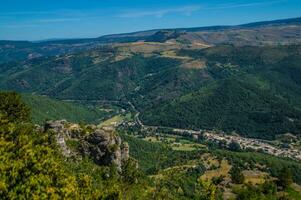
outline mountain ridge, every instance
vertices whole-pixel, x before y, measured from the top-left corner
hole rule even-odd
[[[270,20],[266,21],[252,22],[235,25],[224,25],[202,26],[193,27],[177,28],[160,28],[137,31],[122,33],[111,34],[103,35],[98,37],[86,38],[56,38],[50,39],[36,40],[38,41],[32,40],[34,41],[26,40],[0,40],[0,45],[1,43],[18,42],[27,42],[40,44],[43,43],[67,42],[75,41],[85,41],[94,40],[119,36],[133,35],[138,34],[149,33],[149,34],[163,30],[168,30],[166,31],[175,30],[180,30],[182,31],[187,30],[191,31],[210,30],[219,30],[223,29],[240,28],[246,28],[263,25],[277,25],[287,23],[296,23],[301,24],[301,17],[295,17],[293,18],[289,18]]]

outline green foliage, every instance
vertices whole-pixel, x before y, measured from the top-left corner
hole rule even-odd
[[[0,195],[2,199],[47,199],[51,198],[55,199],[62,198],[91,198],[92,196],[87,196],[80,191],[88,189],[82,184],[80,188],[78,184],[79,180],[65,172],[61,164],[61,160],[57,152],[55,151],[56,147],[53,141],[53,137],[48,133],[43,133],[35,130],[33,125],[25,122],[29,121],[29,110],[20,100],[20,96],[15,93],[1,93],[0,99],[2,103],[1,114],[4,113],[1,117],[0,126]]]
[[[240,184],[244,183],[244,175],[242,173],[241,169],[235,166],[231,168],[230,173],[232,182],[236,184]]]
[[[212,182],[208,181],[204,181],[200,180],[199,182],[200,192],[199,190],[200,194],[199,192],[200,197],[199,198],[203,200],[213,200],[217,199],[217,189],[216,184],[215,186]]]
[[[1,96],[6,101],[8,95],[10,100],[5,107],[2,107],[1,113],[10,113],[1,116],[0,127],[0,193],[1,199],[121,199],[123,195],[138,199],[137,191],[143,191],[144,184],[133,185],[133,179],[136,184],[137,177],[132,164],[129,162],[125,167],[126,169],[120,177],[114,167],[100,167],[90,161],[83,160],[78,163],[73,160],[62,159],[55,142],[53,133],[37,131],[31,123],[25,123],[28,119],[23,113],[24,107],[18,95],[9,93]],[[11,117],[16,115],[16,119]]]
[[[170,147],[161,143],[157,143],[146,141],[124,134],[120,134],[123,140],[128,142],[130,147],[130,154],[133,158],[137,159],[139,164],[139,168],[147,174],[154,174],[163,169],[172,166],[179,164],[182,164],[188,160],[197,159],[202,152],[198,151],[175,151]]]
[[[24,62],[9,63],[0,65],[0,89],[11,89],[23,92],[33,92],[63,99],[92,100],[119,100],[123,102],[131,101],[142,114],[143,121],[149,124],[160,125],[183,128],[206,129],[219,129],[230,132],[234,131],[245,136],[272,139],[277,135],[289,132],[296,134],[301,131],[301,90],[300,45],[266,46],[239,46],[219,45],[211,48],[193,50],[185,49],[179,50],[178,55],[206,61],[206,67],[202,69],[189,69],[182,67],[182,63],[177,59],[160,57],[155,54],[151,56],[136,54],[122,60],[116,61],[115,57],[118,53],[118,49],[114,49],[109,46],[74,54],[57,57],[45,57]],[[177,32],[168,32],[163,31],[153,35],[156,40],[160,41],[178,34]],[[36,46],[40,45],[25,42],[13,44],[22,47],[29,45]]]
[[[237,195],[236,199],[239,200],[248,200],[252,199],[265,200],[274,200],[278,199],[277,196],[278,196],[276,192],[277,192],[277,188],[275,184],[271,182],[265,182],[264,184],[255,186],[253,185],[248,184],[243,186],[242,188],[235,191]]]
[[[230,149],[228,150],[235,151],[241,151],[241,147],[238,142],[234,141],[231,141],[228,148]]]
[[[97,108],[93,108],[86,106],[78,104],[56,100],[44,96],[24,94],[22,96],[22,100],[30,107],[32,119],[34,123],[42,124],[47,120],[56,120],[65,119],[71,122],[75,122],[98,123],[102,119],[108,115],[108,113],[101,112]]]
[[[301,118],[301,112],[297,109],[289,105],[281,98],[271,95],[266,91],[262,91],[248,83],[243,82],[239,80],[229,79],[208,87],[184,96],[169,103],[153,109],[146,112],[142,113],[142,119],[148,124],[157,125],[161,125],[169,127],[174,127],[196,129],[217,129],[230,132],[235,131],[242,135],[260,138],[273,139],[276,134],[282,134],[287,132],[298,133],[301,127],[297,126]],[[294,122],[290,121],[290,117],[296,119]]]
[[[277,185],[280,186],[285,189],[287,188],[293,183],[292,174],[291,170],[285,167],[286,168],[281,169],[281,170],[278,176]]]
[[[37,132],[33,129],[32,125],[28,124],[21,125],[9,123],[10,124],[1,125],[0,130],[0,164],[1,184],[0,195],[5,199],[13,199],[18,198],[22,199],[47,198],[77,198],[81,195],[75,177],[68,175],[62,168],[60,164],[60,159],[56,156],[56,152],[49,146],[52,139],[47,133],[42,134]]]
[[[287,192],[289,197],[292,199],[301,199],[301,195],[300,192],[299,192],[295,190],[291,187],[288,188],[284,191]]]
[[[184,69],[179,60],[157,56],[146,57],[138,54],[120,61],[114,61],[114,52],[101,49],[66,56],[41,58],[28,61],[4,64],[0,64],[0,88],[13,89],[24,92],[33,92],[63,99],[96,100],[116,100],[127,107],[130,100],[140,112],[145,124],[194,129],[217,129],[229,132],[234,131],[244,136],[268,139],[274,139],[276,135],[288,132],[298,134],[301,130],[301,90],[300,45],[287,46],[247,47],[219,46],[200,50],[181,50],[178,54],[206,61],[206,69]],[[144,141],[138,138],[122,134],[122,138],[130,144],[130,155],[138,160],[141,170],[149,175],[154,175],[155,181],[148,179],[135,169],[135,162],[126,162],[122,173],[118,174],[114,167],[100,167],[87,158],[77,162],[71,159],[63,160],[57,151],[51,135],[35,130],[31,124],[24,123],[30,121],[28,108],[20,101],[20,97],[14,93],[0,93],[0,196],[4,199],[22,198],[27,199],[39,198],[108,199],[155,199],[175,199],[219,199],[218,189],[216,185],[222,180],[220,176],[211,182],[197,181],[205,169],[202,164],[196,162],[202,152],[198,151],[186,152],[173,150],[165,144]],[[221,159],[227,158],[233,167],[231,171],[233,182],[242,183],[241,169],[252,169],[259,165],[264,166],[266,171],[280,180],[279,186],[283,187],[288,194],[296,195],[289,186],[292,181],[301,183],[301,164],[288,159],[283,159],[256,152],[237,152],[211,149],[211,154]],[[39,96],[25,95],[23,98],[32,109],[33,121],[39,123],[47,119],[65,118],[73,122],[83,121],[90,122],[102,118],[103,113],[78,105],[62,102]],[[256,186],[244,185],[236,192],[238,199],[275,199],[275,186],[272,182]],[[189,161],[194,161],[195,168],[187,170],[180,169]],[[70,141],[67,145],[77,149],[78,141]],[[231,149],[238,150],[237,145],[232,145]],[[89,128],[85,127],[84,133],[90,132]],[[291,173],[285,172],[281,169],[290,169]],[[164,39],[164,35],[154,39]],[[106,60],[98,61],[99,57]]]
[[[231,165],[235,165],[234,166],[243,168],[244,167],[256,168],[256,165],[260,164],[258,165],[266,166],[266,171],[272,175],[270,176],[276,177],[280,176],[281,171],[285,168],[290,170],[292,174],[292,178],[295,183],[301,184],[301,176],[300,172],[301,170],[301,166],[300,162],[295,161],[287,159],[280,158],[266,154],[264,154],[256,152],[236,152],[224,150],[215,150],[214,149],[213,154],[217,156],[221,159],[225,157],[230,161]]]
[[[209,81],[197,90],[187,92],[179,97],[154,105],[150,108],[146,107],[142,109],[142,118],[145,123],[151,125],[160,125],[170,127],[174,127],[196,129],[216,129],[230,132],[234,131],[241,135],[251,137],[270,139],[274,139],[276,135],[288,132],[298,134],[301,129],[301,85],[299,80],[301,79],[300,56],[300,46],[259,47],[246,47],[218,46],[217,47],[196,51],[188,50],[180,55],[189,56],[199,59],[207,60],[207,67],[203,73],[207,73],[213,80]]]
[[[217,187],[213,184],[211,182],[207,182],[198,180],[199,175],[200,177],[200,172],[191,169],[186,171],[175,168],[173,169],[169,169],[161,172],[155,179],[155,183],[152,195],[154,199],[188,199],[213,200],[217,199],[218,195]]]
[[[122,171],[122,178],[125,183],[127,183],[131,184],[136,183],[141,176],[142,176],[140,172],[138,170],[138,162],[132,158],[129,158],[124,164],[123,162]]]
[[[89,183],[89,189],[83,188],[82,193],[89,193],[89,196],[96,197],[103,199],[122,199],[122,197],[126,197],[126,199],[142,199],[146,194],[146,188],[147,184],[144,179],[142,175],[131,160],[123,166],[123,173],[119,174],[114,166],[100,166],[96,164],[89,158],[84,158],[83,160],[76,162],[69,160],[64,161],[62,167],[65,169],[66,173],[72,174],[74,176],[79,178],[86,177],[87,181],[84,181]]]
[[[2,64],[0,74],[3,78],[0,82],[1,88],[18,90],[24,92],[33,92],[63,99],[92,100],[118,100],[122,102],[131,101],[141,113],[142,118],[145,123],[151,125],[160,125],[172,127],[200,129],[220,129],[228,132],[235,131],[243,136],[273,139],[277,135],[289,132],[296,134],[301,131],[301,90],[300,45],[251,47],[238,47],[222,45],[199,50],[180,50],[178,54],[206,61],[206,68],[200,69],[188,69],[181,66],[182,62],[176,59],[153,56],[147,57],[137,54],[119,61],[115,61],[116,50],[104,49],[98,49],[57,58],[50,57],[31,60],[26,63],[27,68],[23,67],[24,63]]]
[[[215,177],[212,178],[212,182],[214,185],[218,185],[219,184],[223,181],[225,177],[222,175]]]
[[[28,107],[22,102],[21,103],[21,98],[17,93],[13,92],[0,92],[0,120],[6,119],[9,122],[26,122],[30,121],[30,112]]]

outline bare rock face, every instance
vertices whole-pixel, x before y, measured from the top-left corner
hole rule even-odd
[[[129,152],[128,151],[124,151],[124,146],[121,142],[121,138],[118,136],[113,132],[105,131],[101,129],[96,129],[94,132],[86,136],[81,143],[80,151],[85,155],[93,158],[95,163],[101,165],[108,165],[115,164],[118,170],[120,171],[122,166],[123,161],[127,160],[129,156],[123,157],[125,155],[124,152]]]
[[[53,121],[51,120],[52,121],[47,121],[44,126],[44,130],[47,131],[47,130],[51,130],[55,132],[64,132],[64,124],[68,123],[67,122],[66,120]]]
[[[44,131],[48,131],[49,130],[55,132],[56,134],[55,138],[57,143],[59,146],[63,155],[66,157],[70,157],[71,155],[71,151],[66,144],[65,138],[68,137],[69,137],[69,133],[67,129],[65,128],[65,124],[68,123],[64,120],[59,120],[61,121],[50,121],[46,122],[45,126],[44,127]]]
[[[92,157],[94,159],[95,163],[100,165],[102,164],[107,165],[117,161],[119,157],[117,151],[120,151],[120,146],[121,142],[119,138],[112,133],[108,132],[106,132],[100,129],[96,129],[95,131],[84,138],[84,139],[81,143],[81,152],[85,155]]]
[[[90,126],[91,132],[85,135],[80,132],[84,131],[76,124],[71,124],[64,120],[58,121],[49,121],[45,123],[44,129],[45,131],[50,130],[56,133],[56,141],[60,148],[64,156],[69,157],[72,155],[78,155],[87,156],[93,159],[96,164],[101,165],[115,165],[120,172],[123,164],[129,159],[129,145],[126,143],[122,143],[121,139],[114,131],[104,130],[100,128]],[[69,139],[75,140],[79,141],[79,145],[78,152],[72,152],[65,143]]]
[[[121,153],[122,161],[127,161],[129,158],[129,146],[127,142],[124,142],[121,149]]]

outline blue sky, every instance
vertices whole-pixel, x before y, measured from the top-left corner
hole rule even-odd
[[[0,40],[38,40],[52,38],[72,38],[95,37],[107,34],[120,33],[159,28],[194,27],[217,25],[232,25],[258,21],[297,17],[301,17],[301,0],[295,0],[205,0],[48,0],[0,0]]]

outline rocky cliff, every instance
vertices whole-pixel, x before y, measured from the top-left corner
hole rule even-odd
[[[55,134],[55,138],[58,145],[61,150],[63,156],[68,157],[74,156],[82,158],[83,157],[89,157],[94,160],[95,163],[99,165],[115,165],[120,172],[123,164],[129,159],[129,147],[127,143],[123,143],[117,133],[113,131],[104,130],[93,125],[81,126],[77,124],[73,124],[68,122],[64,120],[58,121],[47,121],[44,127],[44,131],[51,131]],[[72,141],[77,144],[76,148],[67,146],[68,141]]]

